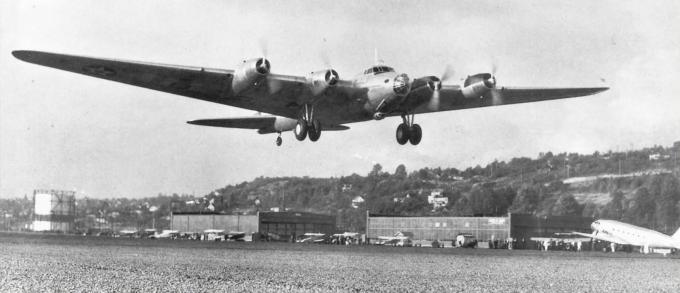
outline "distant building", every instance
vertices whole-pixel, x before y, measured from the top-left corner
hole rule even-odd
[[[457,235],[464,234],[469,234],[474,236],[476,240],[480,241],[480,247],[488,247],[487,243],[494,241],[504,242],[510,237],[516,242],[512,247],[534,249],[537,245],[530,239],[537,237],[554,238],[558,237],[558,233],[565,233],[575,231],[586,233],[592,232],[590,225],[595,219],[590,217],[570,216],[538,216],[526,214],[510,214],[503,217],[397,217],[370,215],[367,220],[367,238],[372,242],[377,241],[382,236],[391,236],[400,231],[413,231],[412,240],[438,240],[449,243],[456,239]]]
[[[342,189],[341,187],[342,192],[346,192],[351,190],[352,188],[352,184],[343,184]]]
[[[75,191],[49,190],[35,190],[33,195],[34,205],[34,215],[33,219],[32,230],[37,231],[62,232],[68,233],[74,231],[75,209]]]
[[[357,207],[358,209],[359,205],[365,202],[364,198],[360,196],[357,196],[352,199],[352,201],[351,206],[356,209]]]
[[[441,189],[434,189],[436,190],[432,190],[431,194],[428,197],[428,203],[432,205],[433,205],[433,209],[434,209],[446,206],[448,203],[448,198],[443,196],[443,190]]]
[[[286,241],[290,240],[292,236],[300,236],[306,233],[323,233],[330,236],[336,232],[336,216],[298,212],[260,212],[256,215],[226,215],[215,213],[173,213],[171,219],[171,229],[183,232],[196,233],[200,233],[206,230],[215,229],[227,232],[243,232],[247,235],[257,236],[256,234],[267,236],[268,239]],[[259,239],[254,237],[253,240]]]
[[[661,154],[659,153],[653,153],[655,154],[650,154],[649,156],[649,160],[652,161],[657,161],[661,159]]]

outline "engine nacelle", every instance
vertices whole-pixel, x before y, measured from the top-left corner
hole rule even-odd
[[[464,87],[460,90],[465,98],[478,98],[483,96],[496,86],[496,81],[495,77],[491,74],[487,73],[482,73],[467,77],[464,83]]]
[[[297,123],[297,121],[298,120],[289,118],[277,116],[274,123],[274,129],[279,132],[289,131],[294,129]]]
[[[271,66],[269,61],[264,58],[245,60],[243,62],[234,73],[234,76],[232,82],[232,90],[236,95],[247,89],[258,85],[261,80],[270,72]]]
[[[319,92],[328,87],[334,86],[338,83],[339,79],[339,75],[336,70],[331,69],[323,70],[319,71],[311,72],[308,78],[309,83],[312,88],[315,92]]]
[[[410,79],[407,74],[403,73],[399,74],[394,78],[392,83],[393,91],[397,96],[403,97],[407,95],[410,91],[411,87],[411,83]]]

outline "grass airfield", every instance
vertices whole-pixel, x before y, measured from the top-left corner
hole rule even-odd
[[[680,292],[680,256],[642,255],[637,253],[565,252],[546,252],[523,250],[453,249],[411,248],[368,246],[345,246],[283,243],[202,242],[178,240],[158,240],[0,233],[0,292],[94,291],[99,292],[140,292],[168,291],[194,292],[215,291],[240,292],[244,291],[265,292],[293,291],[298,292],[357,291],[382,292],[431,291],[455,292],[470,291],[536,292]]]

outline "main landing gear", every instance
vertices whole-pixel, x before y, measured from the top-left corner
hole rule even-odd
[[[407,114],[403,114],[401,115],[403,122],[397,127],[396,134],[396,139],[399,144],[404,145],[407,141],[414,145],[418,145],[422,138],[422,129],[418,124],[414,124],[414,114],[409,115]]]
[[[319,139],[322,131],[321,123],[316,119],[314,119],[314,111],[313,106],[310,106],[306,103],[294,129],[294,133],[297,140],[302,141],[308,136],[310,141],[314,142]]]

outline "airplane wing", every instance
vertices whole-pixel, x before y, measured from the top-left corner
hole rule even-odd
[[[507,87],[493,88],[486,94],[478,98],[467,98],[463,96],[460,86],[454,85],[444,85],[437,95],[427,88],[426,84],[422,82],[418,83],[413,83],[421,86],[412,90],[402,106],[403,109],[408,109],[413,113],[424,113],[455,110],[484,107],[543,101],[578,97],[592,95],[607,90],[607,87],[560,88],[520,87]]]
[[[253,129],[257,129],[259,134],[275,133],[278,131],[274,128],[277,119],[281,119],[280,117],[272,116],[252,116],[250,117],[222,118],[208,119],[203,119],[188,121],[187,123],[196,125],[207,126],[231,128]],[[323,124],[323,130],[337,131],[350,129],[349,127],[342,125]]]
[[[265,85],[255,87],[240,95],[230,95],[234,70],[208,68],[99,58],[35,51],[20,50],[11,52],[17,58],[23,61],[94,77],[212,102],[291,118],[297,118],[301,105],[323,100],[326,107],[331,106],[328,112],[340,110],[347,113],[347,101],[355,101],[361,99],[366,90],[353,87],[350,83],[341,80],[336,87],[326,89],[321,93],[313,93],[308,85],[306,77],[274,74],[267,74]],[[239,122],[222,122],[244,125],[248,128],[266,120],[236,120]],[[331,119],[335,121],[349,121],[346,119]],[[337,105],[346,105],[338,108]]]
[[[587,237],[598,240],[615,243],[625,245],[636,245],[634,244],[624,240],[617,237],[616,237],[602,233],[591,233],[593,234],[578,232],[571,232],[569,233],[559,233],[557,234],[564,235],[577,235]]]

